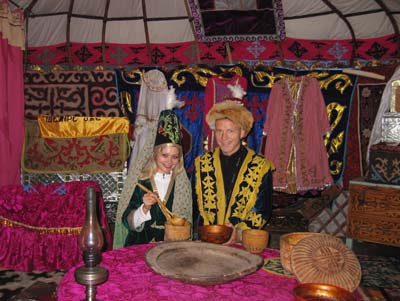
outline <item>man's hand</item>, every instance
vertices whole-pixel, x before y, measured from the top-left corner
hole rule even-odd
[[[225,225],[233,229],[230,239],[225,243],[222,245],[231,245],[235,243],[236,243],[236,229],[232,224],[228,223],[226,224]]]

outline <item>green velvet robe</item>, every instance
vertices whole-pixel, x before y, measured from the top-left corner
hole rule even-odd
[[[123,214],[122,218],[122,222],[124,226],[128,229],[128,234],[125,241],[124,246],[129,246],[135,244],[143,244],[156,241],[163,241],[165,232],[165,226],[166,219],[162,212],[157,204],[153,205],[150,211],[151,216],[151,220],[145,222],[143,230],[139,232],[135,231],[130,228],[129,223],[127,219],[128,215],[133,211],[138,209],[142,205],[143,201],[142,200],[145,192],[136,185],[134,192],[126,209]],[[174,193],[174,186],[173,186],[167,200],[166,205],[168,209],[172,210],[173,199]],[[148,188],[152,191],[154,191],[150,179],[137,181],[142,184]]]

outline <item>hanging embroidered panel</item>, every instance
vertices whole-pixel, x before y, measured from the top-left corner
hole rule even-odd
[[[25,135],[24,146],[22,154],[21,165],[22,169],[26,172],[33,173],[62,173],[66,174],[73,173],[96,173],[120,171],[124,168],[125,162],[129,154],[129,146],[127,133],[121,133],[98,136],[86,137],[64,138],[43,138],[42,139],[37,120],[25,120]]]
[[[194,18],[194,25],[198,40],[203,42],[253,40],[284,40],[285,34],[282,5],[281,0],[236,1],[219,1],[189,0],[192,14]]]
[[[72,71],[61,71],[44,73],[31,71],[24,74],[25,115],[25,117],[32,119],[36,118],[40,115],[57,116],[121,116],[118,101],[116,94],[114,72],[110,71],[82,71],[78,72]]]

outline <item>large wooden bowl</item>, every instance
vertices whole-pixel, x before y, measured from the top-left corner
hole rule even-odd
[[[342,288],[333,285],[314,283],[305,283],[299,285],[295,287],[293,291],[296,299],[296,301],[317,301],[315,300],[324,301],[356,301],[355,297],[348,291]]]
[[[203,225],[205,226],[200,226],[198,231],[199,233],[199,237],[201,241],[219,244],[222,244],[230,240],[233,230],[234,229],[225,225]]]

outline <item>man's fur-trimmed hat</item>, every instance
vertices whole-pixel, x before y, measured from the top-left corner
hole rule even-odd
[[[252,113],[246,109],[243,105],[237,101],[227,100],[219,103],[214,104],[214,105],[210,110],[206,116],[206,121],[209,127],[213,130],[215,130],[215,124],[216,120],[225,118],[230,120],[241,127],[241,129],[245,131],[245,136],[247,136],[253,126],[254,120]]]

